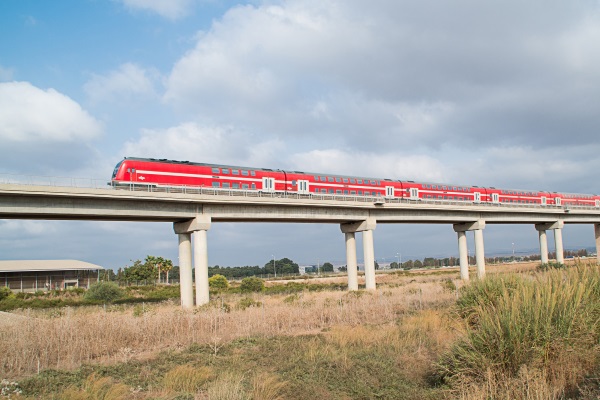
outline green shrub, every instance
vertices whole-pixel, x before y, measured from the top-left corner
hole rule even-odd
[[[262,292],[265,288],[264,282],[262,279],[254,277],[247,277],[242,280],[240,287],[241,292]]]
[[[549,261],[551,262],[541,264],[538,266],[538,270],[545,271],[553,269],[564,269],[566,268],[565,264],[557,262]]]
[[[466,336],[460,340],[444,355],[439,363],[441,377],[448,382],[472,382],[488,388],[490,382],[505,382],[511,379],[518,380],[526,370],[532,376],[544,377],[546,385],[562,385],[556,390],[565,391],[575,388],[580,380],[600,362],[600,354],[595,350],[600,336],[600,267],[553,270],[539,276],[536,280],[489,278],[482,282],[473,283],[463,291],[460,299],[466,318],[475,319],[477,323],[468,325]]]
[[[7,298],[15,296],[14,295],[12,291],[12,290],[5,286],[1,286],[3,287],[0,287],[0,301],[1,301]]]
[[[254,300],[254,299],[247,297],[242,299],[241,299],[236,306],[237,309],[244,310],[250,307],[260,307],[262,304],[262,302]]]
[[[85,300],[99,301],[106,302],[110,303],[124,296],[124,291],[118,287],[118,285],[112,282],[99,282],[92,285],[85,295]]]
[[[215,275],[209,278],[209,288],[215,290],[224,290],[228,288],[229,287],[229,283],[226,277],[222,275],[218,274]]]

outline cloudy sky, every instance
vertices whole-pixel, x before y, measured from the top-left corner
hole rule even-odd
[[[24,176],[79,177],[108,181],[114,165],[125,156],[166,158],[260,167],[291,169],[512,188],[599,194],[600,146],[600,4],[597,0],[484,2],[477,0],[430,1],[272,0],[241,2],[229,0],[68,0],[62,1],[6,0],[0,3],[0,180]],[[176,259],[177,239],[170,224],[25,221],[0,221],[0,259],[77,258],[115,269],[150,253]],[[250,224],[215,224],[209,233],[210,265],[262,265],[272,257],[289,257],[303,264],[345,260],[344,238],[336,225]],[[375,232],[377,260],[457,255],[456,237],[450,225],[379,225]],[[532,226],[487,226],[485,233],[487,253],[525,251],[537,248],[537,233]],[[593,245],[592,226],[567,226],[563,235],[567,249]]]

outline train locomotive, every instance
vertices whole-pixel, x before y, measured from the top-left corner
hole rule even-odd
[[[383,201],[396,199],[415,201],[481,203],[501,205],[524,205],[568,208],[600,208],[600,195],[594,195],[506,189],[448,184],[415,182],[416,181],[386,179],[273,169],[244,167],[162,159],[126,157],[117,164],[112,175],[111,185],[116,188],[144,187],[153,188],[179,188],[186,187],[214,189],[216,191],[244,191],[286,193],[295,193],[301,195],[320,195],[375,198]]]

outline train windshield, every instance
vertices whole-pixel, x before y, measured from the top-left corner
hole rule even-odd
[[[121,160],[116,166],[114,170],[112,175],[112,179],[114,179],[115,178],[118,171],[120,167],[123,162],[123,160]]]

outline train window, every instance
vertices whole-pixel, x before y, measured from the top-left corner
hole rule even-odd
[[[336,176],[335,180],[337,183],[341,183],[341,178],[337,177]]]
[[[350,191],[351,196],[352,195],[356,195],[356,191]]]
[[[326,194],[327,192],[327,190],[325,189],[321,189],[321,193],[322,193]]]
[[[244,176],[248,176],[249,174],[250,173],[246,170],[241,170],[241,174]]]
[[[363,195],[363,191],[361,190],[359,190],[358,193],[358,195]]]
[[[218,168],[212,168],[212,173],[216,174],[220,174],[220,169]]]
[[[355,184],[356,183],[355,179],[351,178],[350,181],[350,183]]]
[[[230,184],[226,182],[223,182],[222,187],[225,188],[229,188],[230,186]]]
[[[239,170],[235,169],[232,169],[232,175],[239,175]]]
[[[348,178],[343,178],[343,183],[348,183],[349,182]]]
[[[251,184],[251,189],[254,190],[256,190],[256,184],[254,183]]]
[[[358,179],[357,182],[358,184],[362,184],[363,182],[363,180],[362,179]]]
[[[247,184],[242,184],[242,189],[246,189],[245,190],[249,189],[249,185]]]
[[[220,183],[218,182],[212,182],[212,187],[214,188],[218,188],[220,187]]]
[[[327,177],[328,182],[334,182],[334,178],[332,177]]]
[[[317,193],[319,193],[319,189],[318,188],[314,188],[314,192]]]
[[[255,171],[251,170],[253,171],[250,171],[251,176],[256,176]]]
[[[337,191],[336,189],[336,194],[342,194],[342,190],[338,189]]]
[[[223,168],[222,171],[223,174],[229,174],[229,169],[227,168]]]
[[[328,191],[330,194],[334,194],[334,189],[328,189]]]
[[[319,177],[318,176],[314,176],[315,181],[318,182],[319,181]]]
[[[326,177],[325,176],[321,176],[320,179],[321,182],[326,182]]]
[[[457,188],[455,187],[452,188],[454,189],[452,190],[457,191]]]
[[[296,186],[297,185],[297,181],[296,180],[292,180],[291,182],[292,186]]]
[[[233,189],[239,189],[240,187],[239,183],[233,183],[232,186]]]
[[[344,190],[344,194],[347,195],[349,194],[349,191],[348,190]]]
[[[379,185],[382,183],[380,181],[376,181],[376,184]]]

